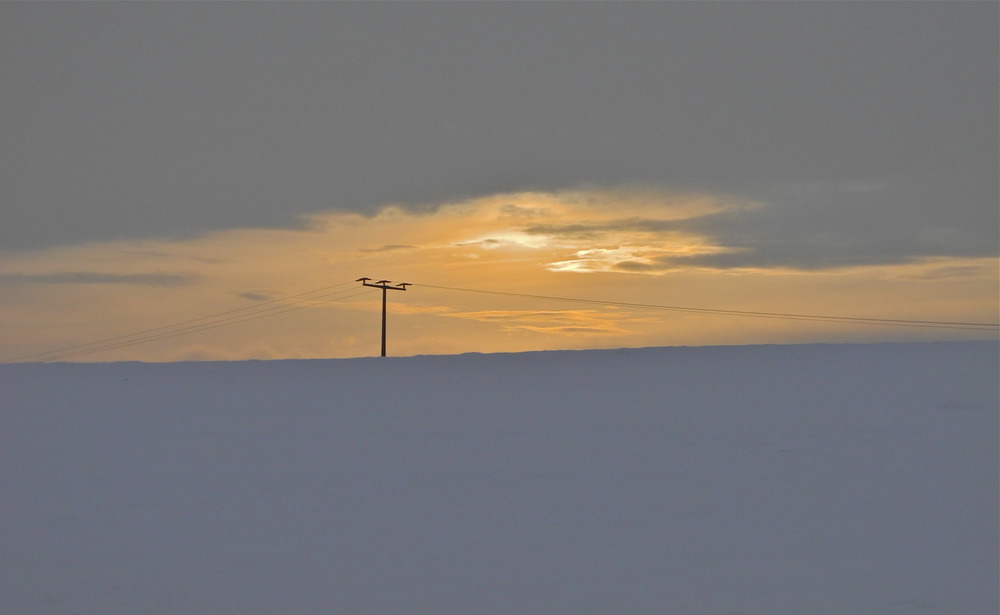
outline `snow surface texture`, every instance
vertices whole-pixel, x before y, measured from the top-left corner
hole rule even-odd
[[[675,348],[370,359],[222,363],[2,365],[0,613],[14,615],[396,615],[646,614],[667,615],[982,615],[996,612],[998,567],[998,344],[966,343]]]

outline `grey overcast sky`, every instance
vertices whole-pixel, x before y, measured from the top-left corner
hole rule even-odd
[[[998,246],[998,57],[998,2],[924,2],[346,3],[122,3],[0,2],[1,248],[15,250],[124,238],[188,237],[223,228],[295,226],[300,215],[327,210],[374,212],[386,202],[428,207],[443,200],[514,191],[636,184],[723,192],[770,203],[766,209],[726,212],[685,222],[744,251],[744,264],[792,263],[805,268],[902,260],[922,255],[995,256]],[[713,266],[725,267],[727,255],[714,255]]]

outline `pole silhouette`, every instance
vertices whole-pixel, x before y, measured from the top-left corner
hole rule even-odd
[[[387,290],[400,290],[405,291],[407,286],[412,285],[408,283],[403,283],[393,286],[389,280],[381,280],[370,284],[371,278],[363,277],[356,280],[362,282],[363,287],[364,286],[382,289],[382,305],[381,328],[381,357],[386,357],[386,325],[387,303]]]

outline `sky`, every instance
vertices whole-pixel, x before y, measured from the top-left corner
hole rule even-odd
[[[0,3],[0,125],[6,147],[0,150],[0,307],[2,360],[41,360],[46,353],[115,338],[119,343],[77,348],[70,360],[172,360],[367,356],[378,352],[380,293],[360,294],[359,276],[413,283],[406,293],[390,293],[390,354],[425,354],[630,346],[996,338],[996,327],[974,330],[865,325],[662,310],[538,299],[544,296],[737,311],[996,324],[1000,247],[999,4],[983,2],[837,3],[11,3]],[[159,339],[125,346],[126,335],[153,329]],[[193,321],[198,329],[179,336],[171,326]]]

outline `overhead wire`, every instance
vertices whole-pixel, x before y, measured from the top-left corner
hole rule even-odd
[[[357,288],[333,291],[354,282],[349,281],[323,287],[179,322],[40,353],[31,354],[0,361],[4,363],[27,361],[55,361],[210,330],[356,297],[377,291],[370,289],[350,293]],[[674,305],[640,303],[523,293],[496,290],[467,288],[419,283],[413,283],[414,287],[570,303],[727,316],[734,316],[863,325],[994,331],[1000,330],[1000,324],[995,323],[898,319],[722,309]]]
[[[896,319],[789,313],[740,310],[732,310],[672,305],[638,303],[532,294],[482,289],[474,289],[418,283],[413,283],[415,287],[536,299],[564,302],[632,308],[720,315],[830,322],[849,324],[914,327],[996,331],[1000,328],[1000,324],[995,323]]]
[[[45,360],[57,360],[130,346],[188,334],[197,333],[217,328],[241,323],[298,310],[353,297],[368,294],[375,291],[366,290],[342,297],[317,303],[294,305],[283,309],[268,311],[264,313],[256,313],[233,319],[227,319],[221,322],[213,321],[196,326],[146,337],[125,341],[119,343],[92,349],[66,353],[59,353]]]
[[[6,359],[4,363],[27,361],[53,361],[135,345],[182,335],[190,334],[258,319],[334,302],[374,292],[370,289],[339,297],[356,289],[354,288],[316,295],[316,293],[341,287],[354,282],[344,282],[339,284],[315,289],[262,302],[253,305],[215,313],[197,318],[102,339],[50,351]]]

